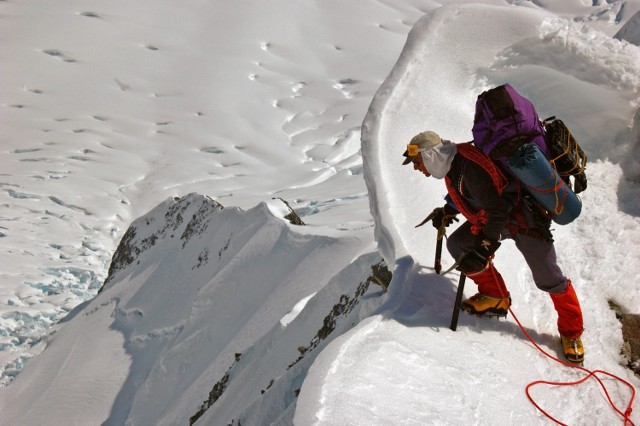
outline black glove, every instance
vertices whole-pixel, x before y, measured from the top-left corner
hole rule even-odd
[[[482,272],[487,266],[492,256],[501,244],[499,241],[493,240],[480,235],[476,239],[474,249],[468,252],[459,260],[457,269],[467,274],[472,274]]]
[[[416,228],[421,226],[430,221],[432,221],[433,226],[437,229],[441,229],[444,223],[444,227],[448,226],[452,224],[454,220],[458,222],[457,214],[459,212],[452,207],[447,204],[443,207],[440,207],[433,210],[420,224],[416,225]]]

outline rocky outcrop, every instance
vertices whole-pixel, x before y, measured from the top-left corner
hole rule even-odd
[[[132,223],[121,240],[112,259],[106,280],[99,292],[112,280],[115,274],[135,262],[141,254],[153,247],[157,241],[164,238],[168,235],[173,238],[172,234],[182,225],[185,220],[189,222],[180,236],[183,243],[183,249],[191,237],[196,234],[203,233],[206,229],[211,214],[217,210],[223,210],[223,205],[207,197],[190,194],[182,198],[177,198],[170,199],[159,205],[148,214]],[[186,217],[188,210],[192,217]],[[195,209],[193,203],[198,204]]]
[[[621,352],[627,362],[627,366],[637,375],[640,377],[640,315],[626,312],[619,304],[614,301],[610,300],[609,304],[611,308],[616,314],[616,316],[622,325],[623,345]]]
[[[640,315],[636,314],[623,314],[621,319],[622,325],[622,330],[624,342],[622,352],[628,360],[628,367],[634,371],[634,373],[640,377]]]

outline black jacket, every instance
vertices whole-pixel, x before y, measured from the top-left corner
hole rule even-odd
[[[501,239],[501,232],[510,220],[510,216],[518,198],[517,188],[514,179],[505,174],[510,181],[507,187],[500,196],[489,174],[480,166],[475,163],[464,158],[460,154],[456,154],[452,163],[450,170],[447,175],[451,180],[452,185],[458,189],[468,204],[474,211],[485,210],[488,221],[481,232],[485,237],[495,240]]]

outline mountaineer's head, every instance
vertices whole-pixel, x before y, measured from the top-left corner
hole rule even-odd
[[[439,135],[432,131],[425,131],[418,134],[412,138],[403,154],[405,158],[403,165],[413,163],[414,170],[418,170],[426,176],[432,176],[439,179],[443,178],[448,172],[454,157],[457,151],[455,145],[449,141],[441,139]]]

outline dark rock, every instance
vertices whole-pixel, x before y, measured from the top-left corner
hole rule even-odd
[[[622,351],[628,360],[628,367],[632,369],[636,375],[640,376],[640,315],[636,314],[624,314],[621,321],[622,323],[622,331],[624,342]]]

